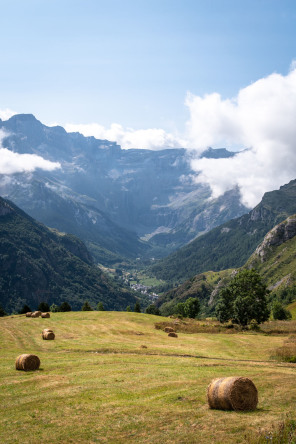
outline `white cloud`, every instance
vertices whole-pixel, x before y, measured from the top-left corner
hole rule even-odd
[[[61,167],[60,163],[56,162],[52,162],[34,154],[21,154],[13,152],[7,149],[2,147],[1,140],[5,137],[5,133],[0,130],[0,174],[4,175],[8,175],[16,173],[32,172],[38,168],[45,170],[51,171]]]
[[[137,148],[141,148],[155,150],[167,148],[184,147],[187,141],[181,139],[178,135],[171,134],[166,132],[162,129],[156,128],[135,130],[131,128],[125,128],[121,125],[116,123],[111,124],[110,129],[96,123],[88,124],[73,124],[69,123],[64,126],[67,132],[79,132],[85,136],[93,136],[99,139],[105,139],[117,142],[124,149]]]
[[[191,116],[187,126],[188,146],[197,148],[200,152],[208,146],[241,146],[249,149],[229,159],[195,159],[192,164],[195,170],[200,172],[197,181],[209,183],[215,197],[237,185],[240,187],[243,203],[250,207],[255,206],[260,200],[264,192],[275,189],[291,180],[296,178],[296,71],[294,67],[286,76],[273,74],[254,83],[240,90],[236,98],[223,100],[219,94],[208,95],[203,98],[189,95],[186,102]]]
[[[16,112],[11,110],[12,109],[7,108],[6,109],[2,109],[2,111],[0,108],[0,119],[5,120],[3,121],[7,120],[14,115],[17,114]]]

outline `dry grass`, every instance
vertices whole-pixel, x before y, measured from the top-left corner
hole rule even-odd
[[[296,363],[296,335],[292,335],[285,340],[282,346],[277,348],[275,351],[274,355],[278,360],[286,362]]]
[[[286,335],[296,333],[296,320],[286,321],[281,321],[278,320],[274,321],[270,321],[260,325],[260,328],[262,332],[269,334],[282,334]]]
[[[79,312],[75,313],[53,313],[46,326],[57,333],[58,341],[43,341],[40,335],[40,323],[21,316],[0,318],[0,442],[33,444],[46,443],[143,443],[147,444],[196,443],[243,443],[250,436],[264,429],[269,429],[273,423],[281,421],[285,413],[294,414],[296,401],[295,382],[296,365],[276,362],[269,359],[271,350],[282,345],[283,337],[238,332],[234,335],[210,333],[186,334],[178,332],[179,339],[175,341],[153,326],[159,317],[144,314],[107,312]],[[258,389],[259,399],[258,409],[248,414],[208,409],[205,389],[213,378],[242,375],[251,379]],[[14,367],[15,356],[25,351],[39,355],[43,366],[36,372],[15,372]],[[128,334],[136,331],[143,334]]]

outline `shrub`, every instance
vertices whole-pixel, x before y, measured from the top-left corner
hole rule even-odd
[[[134,312],[140,313],[141,312],[141,308],[139,302],[136,302],[134,308]]]
[[[50,307],[49,307],[48,303],[44,302],[41,302],[38,307],[38,310],[42,312],[48,312],[50,311]],[[30,309],[29,311],[31,311]]]
[[[92,307],[89,305],[88,301],[85,301],[81,309],[81,311],[93,311]]]
[[[160,315],[160,311],[158,307],[155,306],[155,304],[152,304],[148,306],[145,311],[146,311],[147,314]]]
[[[53,313],[58,312],[60,311],[60,307],[57,305],[53,303],[50,307],[50,310],[49,311]]]
[[[0,317],[8,316],[7,315],[7,314],[4,310],[2,306],[0,304]]]
[[[276,320],[288,320],[292,319],[292,315],[290,311],[283,306],[281,302],[277,301],[276,300],[273,304],[272,310],[273,318]]]
[[[72,310],[70,304],[66,302],[64,302],[60,305],[59,310],[61,312],[67,312]]]
[[[32,312],[31,308],[27,305],[25,304],[19,312],[19,314],[26,314],[28,312]]]
[[[102,302],[99,302],[97,305],[97,310],[100,311],[105,311],[104,307]]]

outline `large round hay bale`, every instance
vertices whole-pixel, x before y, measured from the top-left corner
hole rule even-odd
[[[176,337],[177,339],[178,335],[174,332],[169,332],[168,335],[170,337]]]
[[[32,312],[27,312],[26,315],[26,317],[32,317]]]
[[[44,331],[43,330],[42,335],[43,340],[54,340],[55,338],[55,333],[54,335],[53,331]]]
[[[255,410],[258,403],[258,393],[257,389],[252,381],[245,377],[225,377],[223,378],[217,378],[212,380],[208,387],[207,392],[208,403],[210,408],[224,410],[247,411]]]
[[[41,317],[44,318],[50,318],[50,313],[46,312],[47,313],[41,313]]]
[[[16,370],[31,371],[39,369],[40,365],[40,360],[37,355],[27,354],[23,354],[19,356],[18,356],[16,360],[15,367],[16,365]]]
[[[34,318],[42,316],[41,315],[41,311],[35,311],[33,312],[31,317],[35,317]]]
[[[168,326],[166,327],[165,327],[164,331],[167,333],[171,332],[175,332],[174,328]]]

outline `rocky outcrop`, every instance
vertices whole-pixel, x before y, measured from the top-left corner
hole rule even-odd
[[[296,215],[291,215],[293,216],[288,217],[285,221],[275,226],[265,237],[263,241],[257,248],[254,255],[260,258],[261,262],[265,261],[271,248],[275,246],[278,246],[291,239],[296,235]]]

